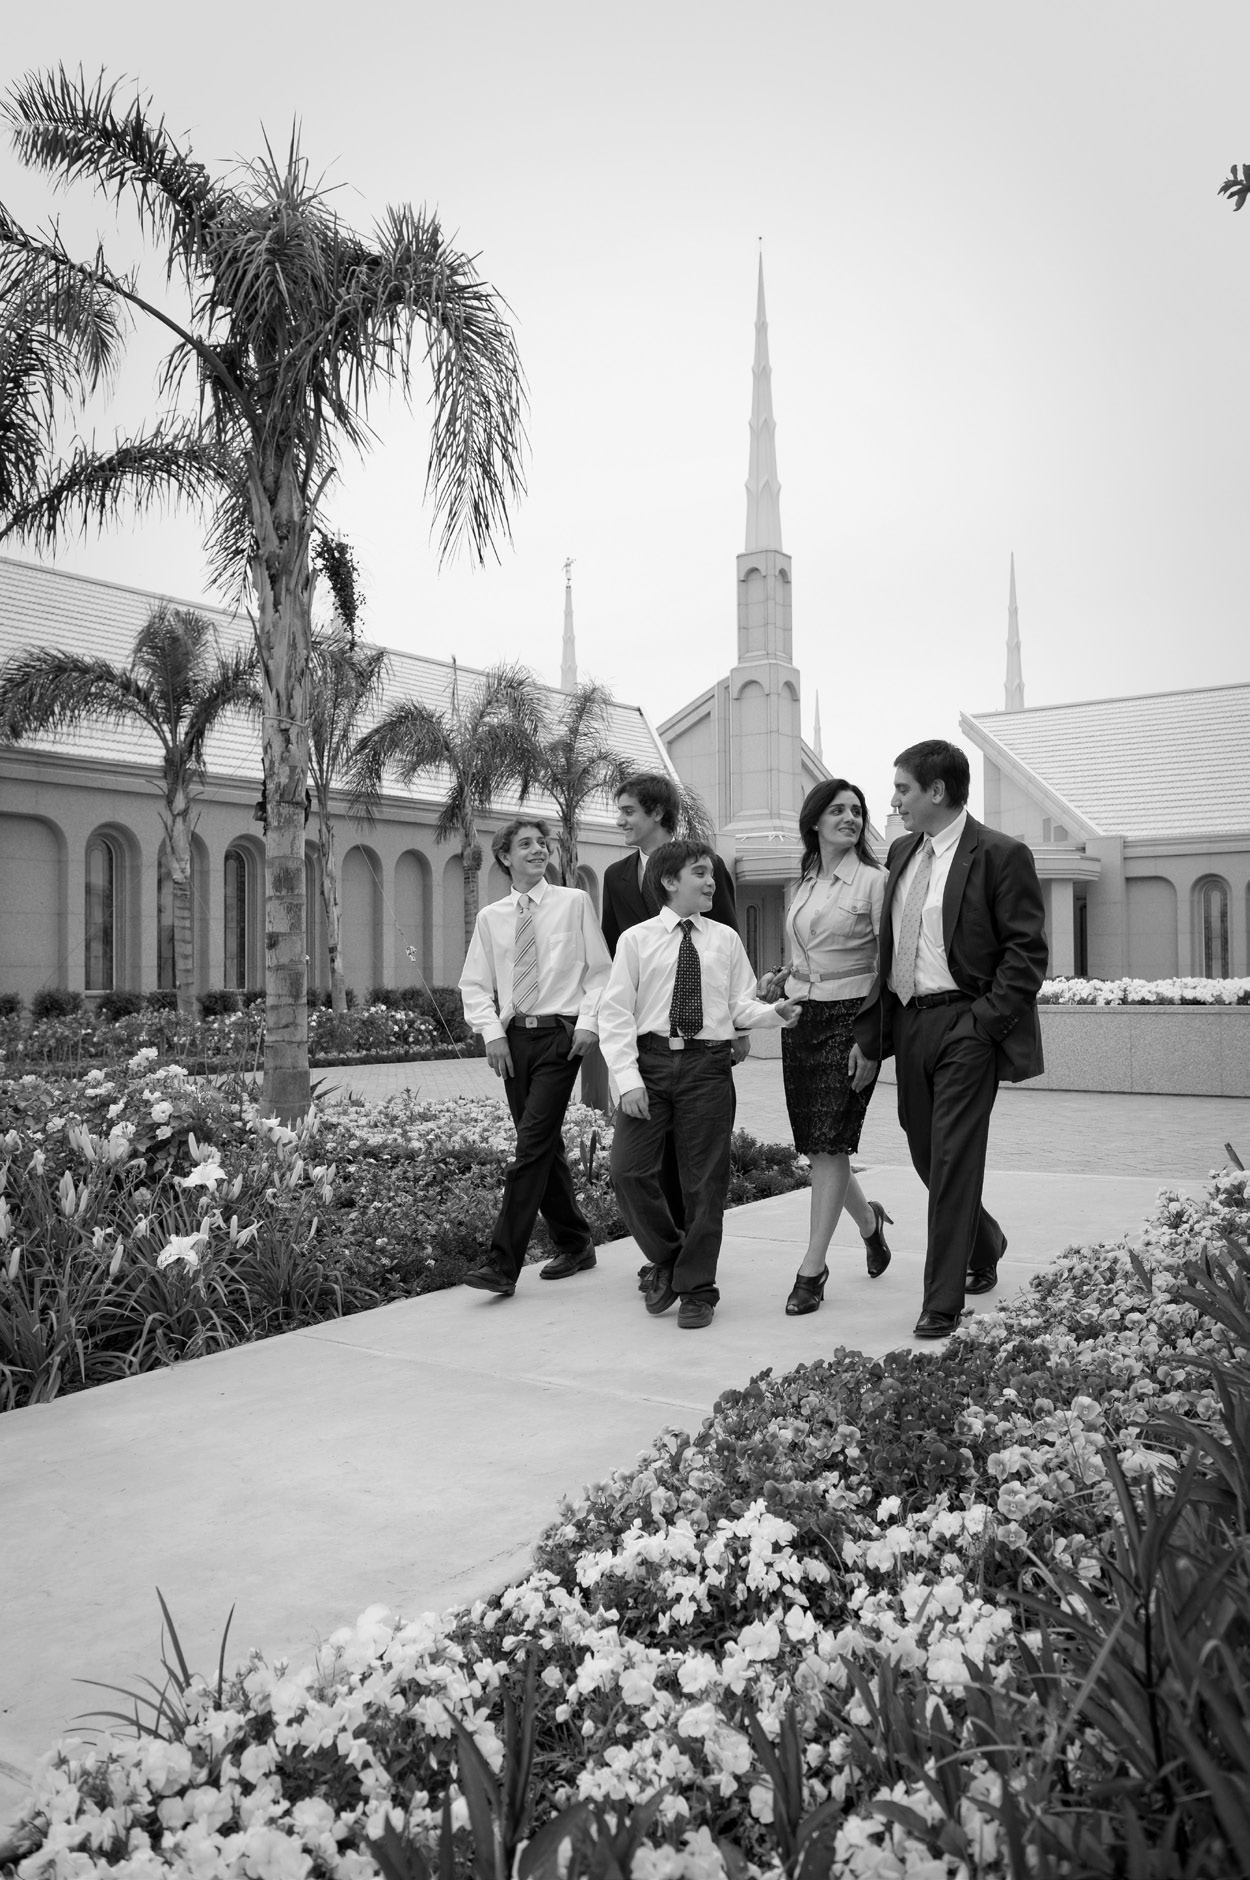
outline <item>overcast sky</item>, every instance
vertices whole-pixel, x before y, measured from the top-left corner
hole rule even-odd
[[[1250,8],[1229,3],[851,4],[849,0],[484,4],[271,8],[227,0],[199,13],[131,0],[62,0],[5,24],[7,75],[62,59],[134,77],[212,168],[286,138],[296,117],[313,167],[340,185],[339,210],[363,228],[392,200],[434,205],[512,307],[531,397],[529,489],[497,566],[439,568],[422,499],[425,441],[421,411],[379,410],[377,448],[347,469],[327,518],[354,541],[365,577],[370,638],[474,665],[519,655],[550,681],[559,677],[564,559],[573,556],[579,666],[660,721],[730,668],[735,656],[735,556],[743,544],[757,252],[763,236],[784,542],[794,561],[794,655],[802,673],[804,735],[819,691],[826,761],[861,783],[881,820],[895,751],[919,735],[957,735],[957,713],[1002,707],[1009,553],[1015,551],[1027,705],[1250,679],[1247,609],[1250,397],[1241,341],[1250,304],[1250,223],[1215,195],[1232,160],[1250,159]],[[63,566],[183,597],[208,597],[198,523],[157,520],[65,551]],[[61,204],[71,240],[102,234],[122,258],[133,252],[133,225],[80,190]],[[0,153],[0,200],[33,221],[51,208],[45,184]],[[132,417],[151,403],[153,348],[138,346],[121,409]]]

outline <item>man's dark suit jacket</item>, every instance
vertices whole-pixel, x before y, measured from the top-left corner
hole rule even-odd
[[[621,932],[651,917],[642,895],[638,879],[638,851],[632,850],[605,870],[603,882],[601,928],[610,953],[614,957]],[[709,917],[738,931],[735,893],[732,880],[723,861],[718,855],[714,860],[715,896]]]
[[[996,1043],[999,1081],[1017,1082],[1040,1074],[1044,1067],[1036,997],[1047,972],[1048,948],[1044,928],[1044,904],[1032,854],[1024,844],[969,817],[952,859],[943,897],[943,937],[949,970],[958,988],[974,1000],[970,1011],[977,1029]],[[892,1017],[898,1001],[888,987],[893,945],[892,903],[900,876],[922,837],[910,833],[891,844],[880,932],[876,981],[855,1020],[855,1036],[863,1055],[877,1061],[893,1054]]]

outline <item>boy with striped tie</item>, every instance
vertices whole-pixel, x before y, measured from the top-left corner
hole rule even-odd
[[[543,1213],[557,1254],[541,1270],[542,1279],[560,1279],[596,1266],[592,1233],[577,1201],[561,1138],[565,1114],[582,1055],[597,1038],[597,1007],[612,963],[590,900],[582,890],[565,888],[545,880],[551,837],[542,819],[520,816],[495,835],[491,850],[513,883],[508,897],[480,909],[459,984],[467,1022],[484,1037],[487,1059],[501,1077],[517,1133],[515,1155],[506,1172],[502,1201],[486,1259],[466,1275],[464,1284],[505,1297],[513,1295],[538,1212]]]
[[[610,1165],[617,1198],[630,1231],[656,1270],[644,1299],[648,1313],[659,1316],[680,1297],[678,1324],[687,1330],[710,1325],[719,1294],[715,1281],[729,1177],[733,1116],[732,1058],[735,1028],[778,1027],[795,1024],[801,1008],[792,1000],[769,1006],[755,997],[756,977],[737,931],[708,918],[715,894],[714,851],[702,841],[667,841],[647,861],[643,890],[653,894],[660,914],[623,931],[599,1010],[600,1044],[620,1096]],[[664,1140],[672,1130],[685,1210],[685,1230],[677,1228],[660,1182]]]

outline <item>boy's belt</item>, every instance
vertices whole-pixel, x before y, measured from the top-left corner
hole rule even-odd
[[[576,1026],[576,1017],[559,1014],[528,1014],[514,1013],[508,1024],[508,1029],[521,1028],[528,1030],[539,1030],[555,1028],[557,1026]]]
[[[730,1047],[732,1041],[728,1039],[685,1038],[653,1032],[639,1034],[638,1043],[639,1047],[654,1050],[672,1051],[689,1050],[705,1050]]]

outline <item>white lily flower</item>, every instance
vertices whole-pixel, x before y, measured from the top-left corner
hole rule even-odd
[[[202,1229],[193,1234],[181,1236],[173,1235],[157,1259],[157,1267],[163,1269],[181,1258],[190,1270],[194,1270],[200,1265],[200,1249],[207,1238],[207,1233]]]
[[[185,1189],[198,1188],[206,1188],[215,1194],[217,1184],[228,1179],[218,1162],[201,1162],[188,1177],[177,1178],[177,1184]]]
[[[76,1208],[78,1196],[73,1179],[68,1170],[63,1173],[58,1186],[58,1200],[64,1218],[72,1218]]]

